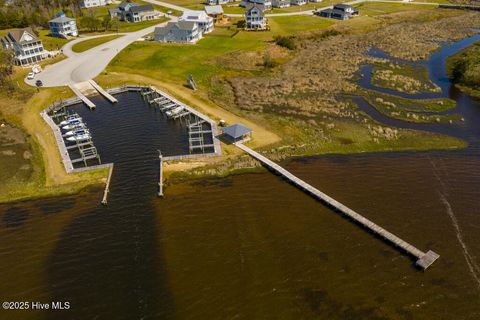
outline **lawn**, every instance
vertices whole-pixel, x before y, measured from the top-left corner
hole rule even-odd
[[[373,17],[385,14],[397,12],[410,11],[418,11],[418,10],[435,8],[437,5],[421,4],[417,4],[393,3],[371,2],[364,2],[355,6],[359,9],[360,16],[366,16]]]
[[[94,47],[96,47],[102,44],[118,38],[122,36],[120,35],[111,35],[113,36],[108,36],[91,39],[83,41],[82,41],[73,45],[72,48],[73,51],[78,53],[86,51]]]

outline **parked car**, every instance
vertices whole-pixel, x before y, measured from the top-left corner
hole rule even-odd
[[[35,76],[35,73],[33,72],[29,72],[27,76],[28,81],[29,80],[33,80]]]
[[[43,82],[41,80],[37,80],[35,84],[36,84],[37,87],[39,87],[43,86]]]

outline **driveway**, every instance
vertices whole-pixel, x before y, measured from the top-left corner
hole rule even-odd
[[[70,49],[73,45],[84,40],[100,37],[96,36],[74,40],[66,45],[63,50],[67,56],[67,58],[55,64],[46,67],[44,71],[36,75],[34,80],[25,80],[28,84],[34,86],[37,80],[42,80],[44,87],[51,87],[64,86],[86,81],[94,78],[100,74],[117,54],[126,47],[135,41],[148,34],[153,32],[156,27],[166,25],[167,21],[154,26],[130,33],[126,33],[121,37],[95,47],[81,53],[75,53]],[[172,17],[171,21],[176,21],[177,17]]]

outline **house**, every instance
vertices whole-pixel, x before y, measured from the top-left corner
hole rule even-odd
[[[50,34],[55,37],[65,38],[70,37],[78,37],[78,32],[77,27],[75,19],[70,18],[66,17],[64,13],[59,13],[55,18],[49,21]]]
[[[208,16],[206,12],[205,11],[187,10],[185,10],[179,20],[180,21],[193,22],[198,24],[198,26],[202,33],[208,33],[214,30],[214,18]]]
[[[350,15],[351,16],[355,16],[359,14],[359,10],[354,7],[350,5],[344,4],[336,4],[333,9],[338,10]]]
[[[176,42],[191,43],[195,43],[202,38],[202,33],[197,23],[193,22],[185,21],[180,21],[176,22],[170,22],[166,25],[162,27],[155,28],[154,33],[154,40],[161,42]]]
[[[267,20],[264,13],[264,6],[259,4],[251,3],[247,3],[245,14],[245,30],[267,30]]]
[[[27,65],[44,60],[48,54],[44,49],[42,41],[35,34],[31,28],[27,28],[23,29],[18,29],[10,31],[7,35],[0,39],[0,41],[5,49],[10,50],[14,56],[14,64],[21,66]]]
[[[273,9],[272,8],[272,0],[242,0],[242,2],[240,4],[241,7],[245,7],[246,8],[248,3],[254,4],[258,4],[262,6],[264,11]]]
[[[112,3],[112,0],[80,0],[79,3],[80,7],[83,8],[89,8],[93,7],[104,6]]]
[[[324,0],[309,0],[309,2],[315,3],[319,3],[323,1]]]
[[[207,5],[211,6],[216,5],[221,5],[226,4],[230,2],[229,0],[206,0],[204,3]]]
[[[222,137],[234,143],[252,139],[251,138],[252,132],[252,129],[249,128],[240,123],[237,123],[230,126],[224,127],[222,130]]]
[[[204,11],[205,9],[206,14],[214,19],[214,23],[222,21],[224,18],[224,14],[223,9],[221,5],[216,5],[212,6],[205,6]]]
[[[332,9],[327,9],[317,12],[314,13],[322,17],[337,19],[340,20],[347,20],[350,18],[359,14],[358,9],[355,8],[349,5],[341,4],[336,4]]]
[[[117,18],[122,21],[133,22],[137,22],[158,19],[163,15],[160,12],[154,9],[153,5],[150,4],[142,5],[132,2],[128,2],[124,1],[116,8],[109,10],[109,14],[111,18]]]
[[[297,6],[305,5],[307,2],[307,0],[291,0],[291,5],[299,5]]]
[[[290,4],[290,0],[273,0],[272,2],[272,6],[275,8],[285,8],[290,7],[291,3]]]

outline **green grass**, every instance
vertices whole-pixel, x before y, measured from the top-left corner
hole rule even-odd
[[[415,11],[423,9],[428,9],[435,8],[437,5],[433,5],[425,4],[417,5],[401,3],[393,3],[371,2],[364,2],[357,5],[356,6],[359,10],[361,16],[367,16],[374,17],[380,15],[397,12],[408,11]]]
[[[284,16],[282,17],[273,17],[268,19],[272,34],[277,35],[289,35],[302,32],[315,31],[315,30],[324,29],[336,23],[332,19],[328,19],[315,16]]]
[[[418,99],[408,99],[384,94],[377,92],[363,91],[362,95],[366,98],[366,100],[380,112],[385,115],[392,118],[415,123],[431,123],[440,122],[445,123],[451,120],[457,120],[461,117],[456,114],[442,115],[438,113],[450,110],[456,107],[456,102],[453,100],[444,98],[434,99],[426,99],[422,100]]]
[[[86,51],[94,47],[96,47],[102,44],[118,38],[122,36],[120,35],[111,35],[113,36],[108,36],[91,39],[80,42],[73,45],[72,48],[73,51],[78,53]]]

